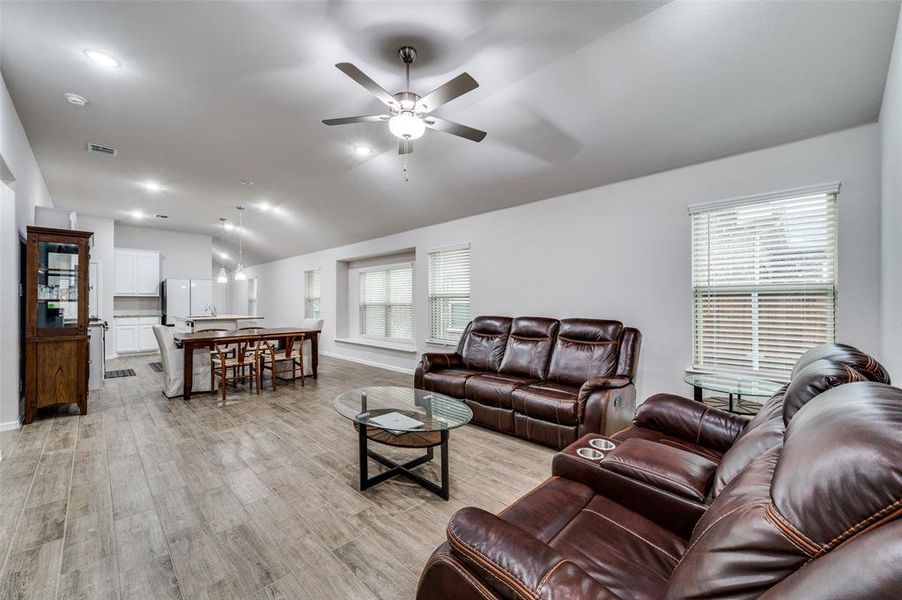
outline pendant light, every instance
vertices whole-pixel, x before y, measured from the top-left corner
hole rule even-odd
[[[243,222],[242,217],[244,209],[242,205],[235,208],[238,210],[239,224],[239,258],[236,270],[233,278],[237,281],[245,281],[247,278],[243,265]]]
[[[217,278],[217,283],[222,284],[228,283],[228,276],[224,265],[222,265],[219,271]],[[224,227],[226,218],[219,218],[221,223],[220,226],[220,248],[222,253],[224,246]]]

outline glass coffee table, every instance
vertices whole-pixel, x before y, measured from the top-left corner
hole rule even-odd
[[[472,419],[472,410],[458,399],[425,390],[399,387],[365,387],[344,392],[335,398],[334,407],[343,416],[353,421],[358,430],[360,486],[361,491],[397,476],[402,476],[447,500],[449,496],[448,441],[450,430],[466,424]],[[369,441],[400,448],[426,448],[424,455],[404,463],[397,463],[368,448]],[[441,481],[439,485],[413,472],[414,468],[433,460],[435,446],[440,446],[441,460]],[[368,477],[368,457],[389,469],[373,477]]]
[[[776,393],[785,384],[758,377],[724,373],[691,373],[684,376],[684,381],[694,387],[694,399],[736,414],[753,415],[760,409],[761,403],[743,401],[743,396],[760,397],[769,397]],[[724,400],[717,398],[703,398],[704,389],[728,394],[728,399]]]

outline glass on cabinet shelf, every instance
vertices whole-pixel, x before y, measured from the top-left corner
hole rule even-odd
[[[36,298],[37,302],[36,326],[40,329],[66,329],[78,327],[79,304],[78,290],[79,284],[79,244],[43,241],[38,242],[36,278],[37,290]]]

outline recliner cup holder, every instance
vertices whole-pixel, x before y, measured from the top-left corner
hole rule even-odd
[[[576,450],[577,454],[581,457],[588,460],[599,461],[604,458],[605,454],[599,450],[594,448],[586,447],[581,447]]]

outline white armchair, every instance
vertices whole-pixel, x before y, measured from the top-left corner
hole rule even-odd
[[[312,375],[312,343],[310,339],[303,340],[303,369],[306,377]],[[287,362],[277,363],[277,376],[281,379],[287,380],[292,378],[292,369],[290,363]],[[324,319],[304,319],[301,324],[301,327],[307,329],[314,329],[321,330],[324,323]],[[296,356],[296,353],[300,342],[295,342],[293,352]]]
[[[153,325],[153,331],[159,345],[163,367],[163,394],[169,398],[181,396],[183,389],[183,350],[176,347],[171,328],[163,325]],[[200,349],[194,351],[193,364],[193,379],[192,390],[196,392],[206,392],[211,391],[211,358],[209,350]]]

